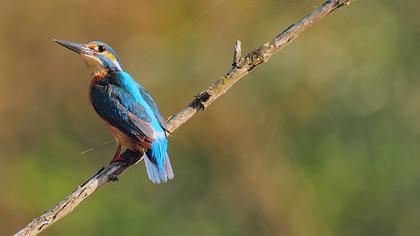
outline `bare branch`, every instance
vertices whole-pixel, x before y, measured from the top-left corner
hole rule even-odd
[[[234,48],[233,64],[231,69],[227,73],[208,88],[197,95],[192,102],[176,114],[170,117],[167,122],[168,131],[173,132],[192,117],[199,111],[205,108],[226,92],[239,80],[263,63],[268,61],[272,56],[299,36],[304,31],[322,18],[340,7],[349,5],[354,0],[328,0],[305,17],[276,36],[275,38],[249,53],[243,58],[241,58],[241,42],[237,41]],[[114,163],[103,168],[96,174],[81,185],[76,188],[73,192],[52,208],[35,219],[15,234],[20,236],[27,235],[37,235],[52,224],[68,214],[85,199],[96,191],[100,187],[106,183],[117,180],[117,176],[123,172],[124,170],[140,161],[140,157],[134,155],[133,152],[127,151],[121,155],[130,160],[129,164],[119,163]]]
[[[208,106],[219,97],[227,92],[235,83],[261,64],[268,61],[270,57],[297,38],[300,34],[325,16],[342,6],[348,5],[354,0],[329,0],[296,23],[290,26],[285,30],[276,36],[275,38],[249,53],[241,60],[239,64],[233,66],[229,72],[219,79],[212,85],[208,88],[200,93],[191,103],[169,119],[167,122],[168,127],[171,132],[175,130],[193,116],[201,109],[205,108]]]

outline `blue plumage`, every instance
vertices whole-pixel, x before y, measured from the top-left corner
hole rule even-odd
[[[127,73],[122,71],[117,71],[109,74],[93,83],[91,87],[91,100],[94,107],[98,114],[113,127],[116,128],[130,139],[127,141],[122,141],[128,148],[139,149],[135,144],[126,144],[133,142],[139,143],[146,148],[146,157],[145,162],[149,177],[152,182],[159,183],[173,177],[172,169],[168,172],[164,165],[171,165],[165,160],[168,159],[167,152],[167,137],[165,131],[165,124],[163,119],[159,112],[155,103],[151,96]],[[150,140],[151,147],[148,142]]]
[[[150,94],[127,73],[122,70],[117,53],[108,45],[98,41],[94,41],[84,45],[60,40],[55,41],[65,47],[82,55],[88,66],[92,71],[93,78],[90,84],[90,99],[93,106],[98,115],[102,118],[110,129],[116,140],[117,144],[117,149],[113,161],[118,161],[123,160],[120,156],[121,145],[133,151],[145,154],[145,163],[147,172],[150,180],[155,183],[161,183],[173,178],[174,176],[167,152],[168,143],[165,122],[158,109],[156,104]]]

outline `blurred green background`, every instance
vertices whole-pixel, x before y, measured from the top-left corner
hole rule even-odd
[[[43,235],[330,235],[420,235],[420,63],[419,54],[420,22],[418,1],[359,0],[325,18],[237,85],[227,94],[174,133],[170,140],[169,150],[176,178],[168,184],[153,185],[148,180],[142,163],[128,170],[117,183],[105,186],[77,208],[74,212],[49,228]],[[82,42],[98,39],[108,43],[119,52],[124,68],[153,94],[163,114],[168,117],[190,102],[193,96],[224,74],[230,67],[234,40],[241,39],[244,53],[260,45],[319,5],[322,1],[263,0],[95,1],[13,1],[1,0],[0,5],[0,122],[0,235],[9,235],[60,200],[112,158],[115,145],[109,144],[81,156],[83,151],[113,138],[91,108],[88,99],[89,73],[80,57],[53,43],[54,38]]]

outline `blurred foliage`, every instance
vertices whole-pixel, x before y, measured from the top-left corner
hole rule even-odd
[[[420,70],[419,50],[420,22],[418,1],[371,0],[359,1],[328,16],[233,88],[229,93],[174,133],[169,147],[176,178],[168,184],[154,185],[148,182],[143,164],[137,165],[122,176],[120,182],[106,186],[85,202],[71,214],[46,231],[43,235],[382,235],[420,235],[420,83],[418,78]],[[90,106],[87,95],[89,74],[80,58],[53,43],[54,38],[83,42],[99,39],[110,44],[119,52],[124,68],[152,93],[165,117],[174,114],[196,94],[228,70],[231,63],[233,41],[242,39],[244,52],[255,48],[316,7],[323,1],[264,0],[98,1],[14,1],[2,0],[0,22],[0,184],[0,235],[9,235],[58,201],[112,158],[114,146],[110,144],[83,155],[78,153],[109,140],[111,136]]]

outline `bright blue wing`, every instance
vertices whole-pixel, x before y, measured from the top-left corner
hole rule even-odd
[[[145,139],[149,140],[153,140],[154,132],[150,124],[151,123],[151,119],[146,112],[144,108],[140,104],[136,102],[134,98],[123,89],[112,84],[103,85],[99,84],[93,84],[91,88],[91,100],[94,108],[98,114],[100,116],[114,127],[118,129],[129,137],[135,137],[142,141]]]
[[[125,72],[118,72],[101,79],[96,82],[91,88],[91,92],[92,102],[99,115],[113,126],[124,132],[126,134],[137,137],[138,133],[143,134],[147,137],[154,137],[145,144],[151,145],[145,150],[146,154],[145,162],[149,178],[155,183],[165,182],[169,179],[173,179],[173,173],[167,153],[168,140],[165,134],[165,121],[159,112],[156,104],[153,99],[130,75]]]
[[[158,120],[161,126],[166,130],[167,130],[166,123],[165,119],[161,115],[155,102],[151,95],[139,84],[138,83],[139,91],[140,93],[143,98],[150,107],[152,110],[155,116]]]

